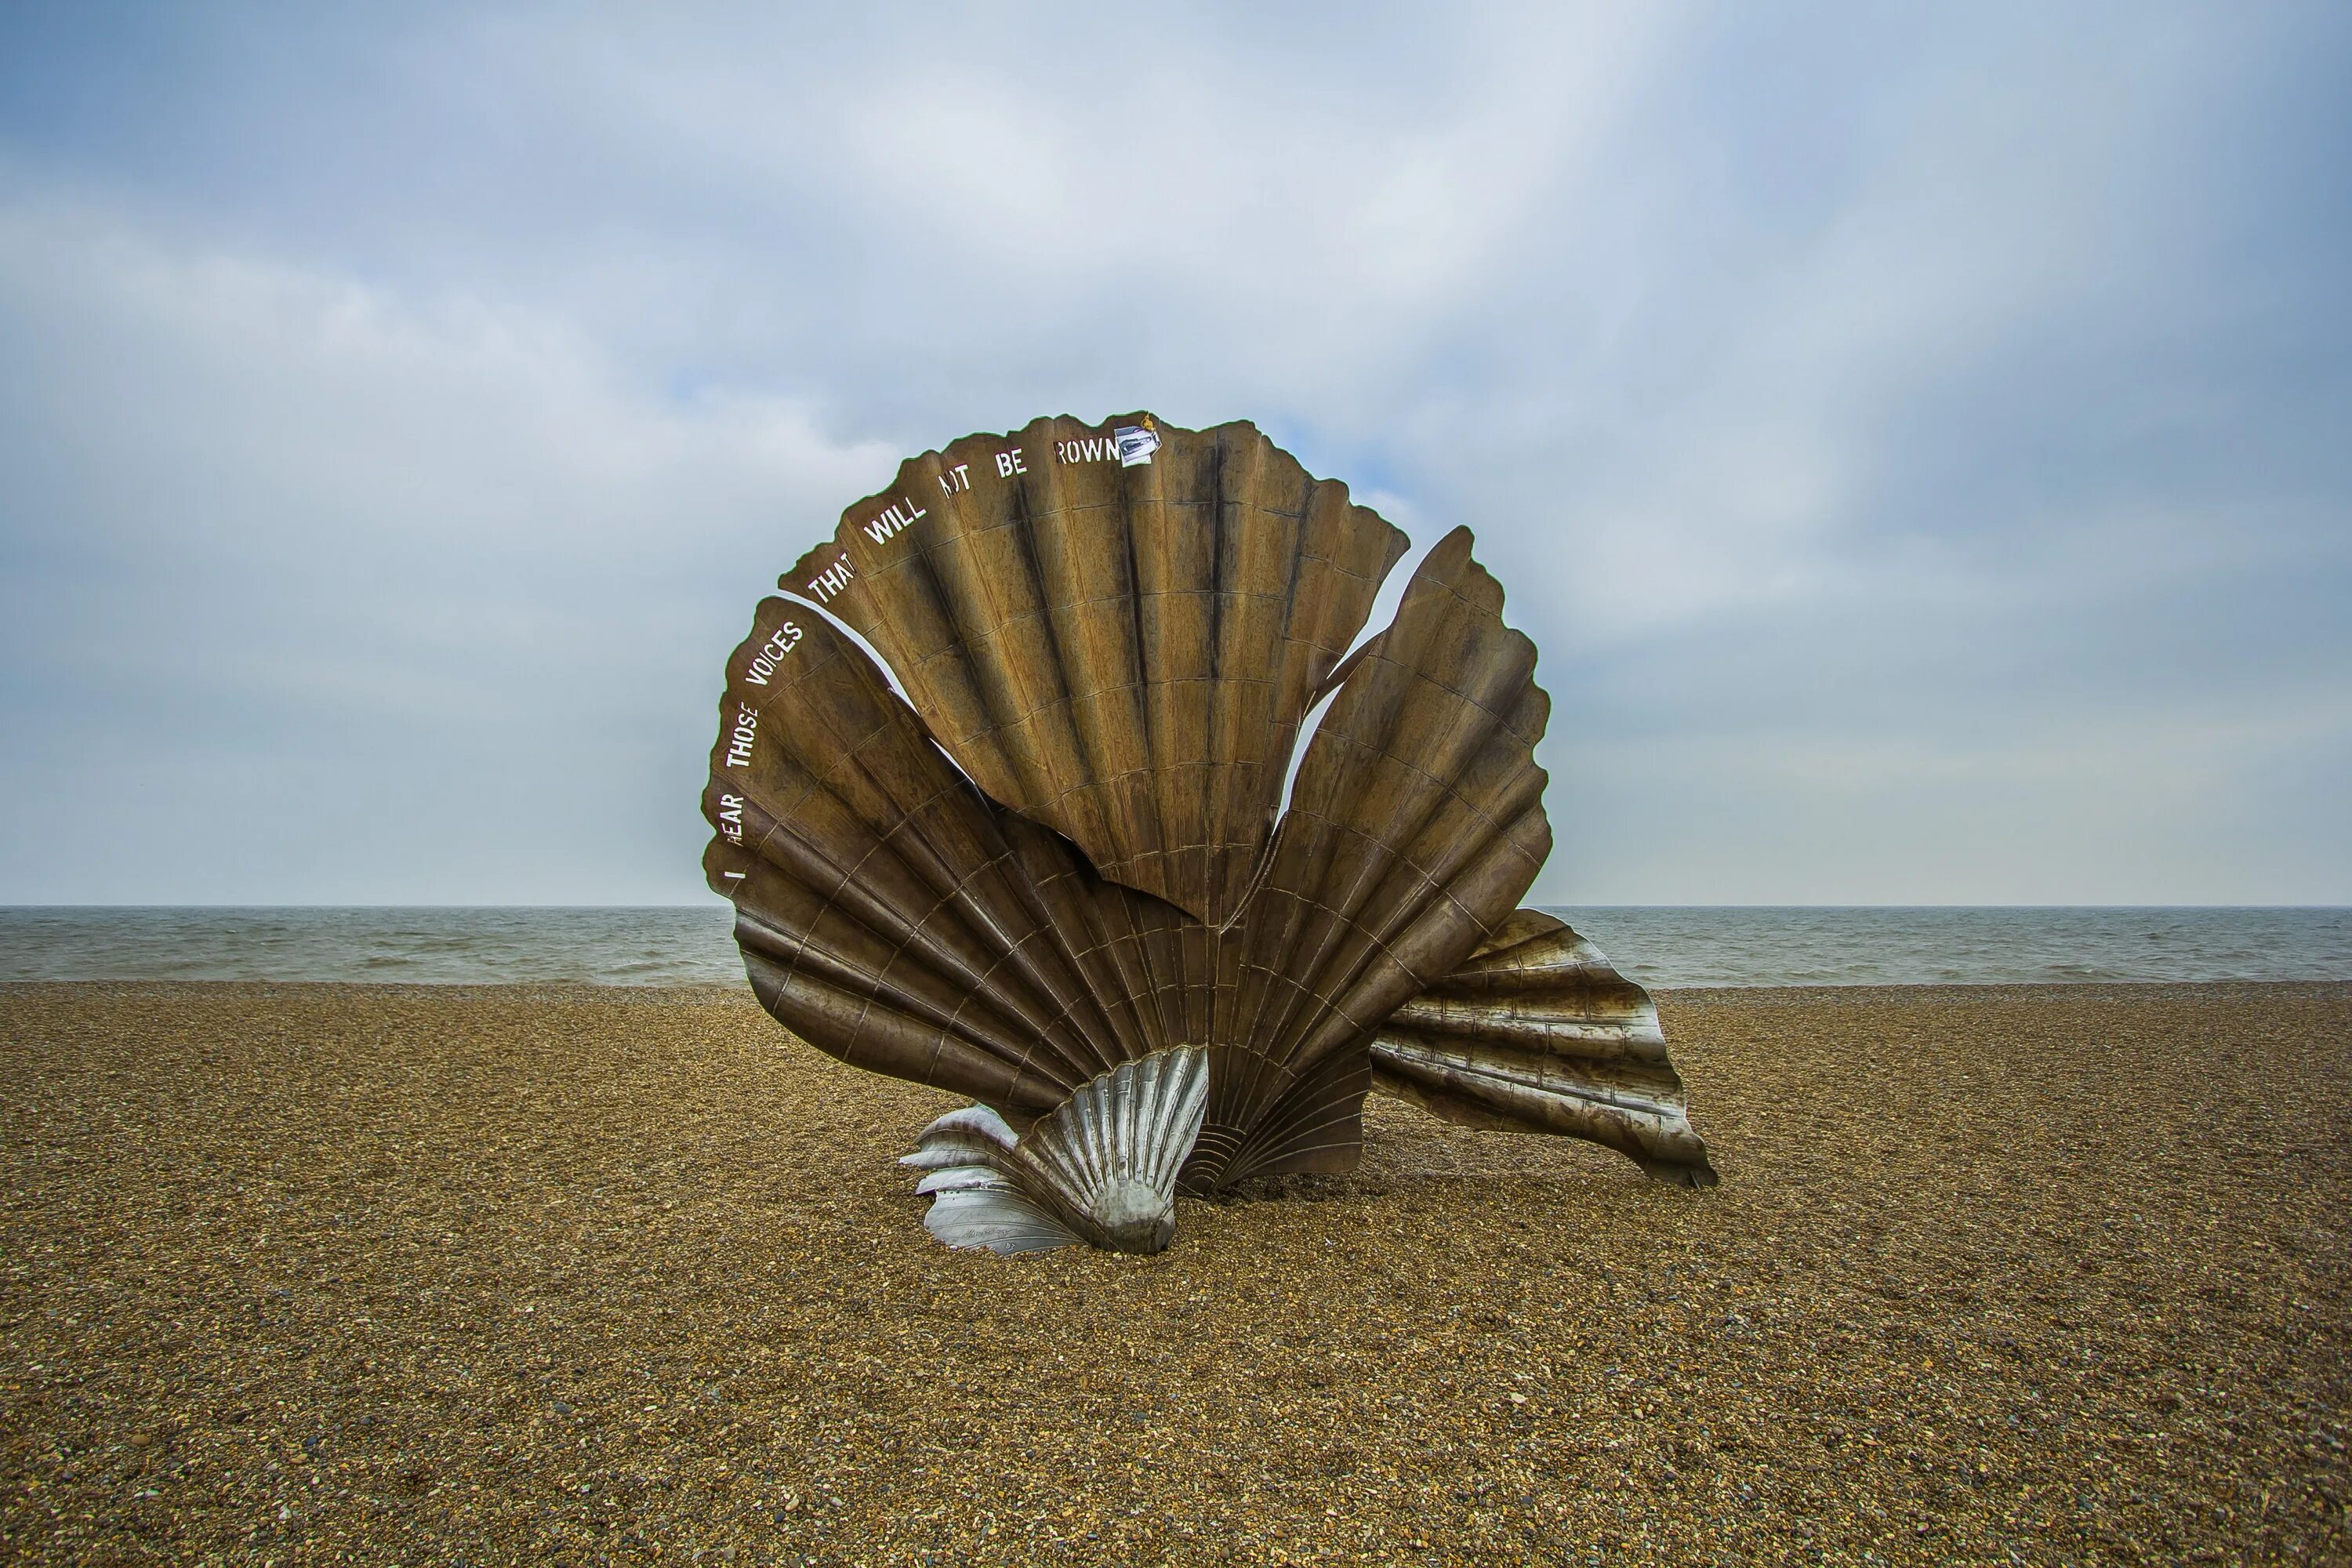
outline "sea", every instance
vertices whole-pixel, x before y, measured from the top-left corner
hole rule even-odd
[[[1661,989],[1752,986],[2352,979],[2352,910],[2341,908],[1594,907],[1553,909],[1634,979]],[[219,980],[477,984],[562,981],[635,986],[745,985],[725,905],[671,908],[0,907],[0,981]]]

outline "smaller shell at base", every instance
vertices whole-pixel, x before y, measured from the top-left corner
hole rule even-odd
[[[1138,1058],[1090,1080],[1021,1137],[992,1109],[975,1105],[947,1114],[925,1129],[916,1151],[900,1163],[928,1171],[917,1191],[933,1198],[926,1227],[950,1247],[987,1248],[1001,1254],[1045,1250],[1083,1241],[1110,1250],[1153,1254],[1172,1239],[1175,1178],[1198,1137],[1208,1100],[1207,1054],[1186,1046]]]

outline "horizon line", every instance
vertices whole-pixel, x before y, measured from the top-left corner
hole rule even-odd
[[[1531,903],[1522,907],[1542,910],[2352,910],[2352,902],[2223,902],[2192,903],[1925,901],[1921,902],[1680,902],[1629,903],[1594,901]],[[252,903],[236,902],[162,903],[96,901],[46,903],[0,901],[0,912],[47,910],[470,910],[491,911],[551,910],[719,910],[728,906],[715,896],[712,902],[682,903],[300,902]]]

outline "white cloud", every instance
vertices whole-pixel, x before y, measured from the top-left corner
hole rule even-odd
[[[802,405],[738,394],[662,400],[628,386],[593,343],[562,322],[479,298],[417,301],[273,260],[201,247],[88,205],[19,195],[0,208],[0,316],[9,327],[11,500],[38,561],[9,579],[6,636],[66,712],[13,756],[8,856],[23,898],[70,896],[93,850],[57,835],[56,821],[100,815],[116,825],[117,895],[156,899],[427,896],[436,884],[500,877],[520,900],[677,894],[662,850],[693,862],[699,752],[719,661],[780,563],[829,529],[841,503],[885,480],[898,455],[876,445],[829,442]],[[311,781],[307,798],[255,818],[245,793],[288,770]],[[345,820],[332,870],[279,851]],[[641,759],[629,738],[663,734],[676,756]]]

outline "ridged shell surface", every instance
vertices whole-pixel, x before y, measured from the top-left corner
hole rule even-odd
[[[1022,1138],[984,1105],[950,1113],[932,1123],[904,1163],[929,1171],[917,1190],[934,1198],[926,1224],[943,1242],[1007,1253],[1043,1250],[1083,1240],[1108,1249],[1141,1253],[1162,1251],[1172,1237],[1175,1183],[1201,1127],[1207,1089],[1207,1056],[1196,1047],[1179,1047],[1125,1063],[1087,1084]]]
[[[1502,595],[1457,529],[1417,567],[1391,624],[1339,668],[1345,628],[1364,618],[1301,602],[1284,612],[1312,656],[1263,646],[1255,668],[1281,670],[1278,702],[1211,705],[1202,711],[1251,715],[1260,740],[1208,759],[1150,752],[1151,800],[1197,795],[1231,831],[1190,844],[1211,854],[1146,863],[1239,866],[1168,887],[1202,905],[1194,910],[1097,864],[1076,834],[1055,826],[1058,788],[1027,797],[1036,780],[966,736],[950,746],[896,692],[859,647],[804,605],[769,599],[731,661],[703,807],[717,832],[704,860],[712,887],[733,900],[748,973],[761,1001],[793,1034],[853,1064],[955,1090],[1016,1116],[1049,1111],[1118,1064],[1186,1046],[1208,1053],[1209,1105],[1182,1180],[1211,1187],[1247,1175],[1354,1166],[1373,1034],[1401,1005],[1447,976],[1510,915],[1550,847],[1533,751],[1547,712],[1528,640],[1501,623]],[[866,595],[880,567],[841,574],[825,605],[864,627],[914,691],[929,666],[992,667],[1014,642],[936,626],[897,628]],[[1336,556],[1374,564],[1305,596],[1369,601],[1393,551],[1389,531],[1337,512],[1311,483],[1300,491],[1293,571],[1313,578]],[[1288,813],[1271,822],[1280,780],[1241,766],[1286,757],[1287,742],[1266,741],[1326,690],[1331,701],[1300,760]],[[927,506],[880,544],[906,537],[897,570],[919,580],[936,509]],[[1067,437],[1051,421],[1018,438],[1033,474]],[[1277,468],[1254,430],[1206,432],[1263,469]],[[1096,689],[1083,659],[1052,676],[1069,694]],[[1194,531],[1210,530],[1221,506],[1185,510]],[[1209,683],[1244,679],[1238,649]],[[1056,639],[1039,657],[1059,659],[1084,639]],[[960,604],[988,590],[976,579],[947,595]],[[1025,524],[1007,526],[1007,543],[1038,536]],[[1191,437],[1162,426],[1164,453]],[[1152,537],[1125,523],[1111,542]]]
[[[916,1192],[933,1200],[925,1216],[926,1227],[938,1238],[950,1247],[988,1249],[1004,1255],[1052,1250],[1085,1240],[1047,1205],[1032,1198],[1009,1174],[1018,1137],[1002,1117],[985,1106],[972,1106],[940,1117],[923,1131],[917,1149],[900,1163],[927,1172]]]
[[[1271,828],[1301,719],[1363,626],[1383,578],[1406,549],[1405,535],[1240,422],[1193,433],[1137,415],[1093,427],[1067,418],[1039,420],[1010,437],[974,436],[907,461],[891,488],[848,509],[834,536],[783,574],[779,586],[818,600],[866,638],[893,669],[934,737],[986,794],[1075,841],[1100,875],[1164,899],[1211,926],[1226,924],[1238,911]]]
[[[1522,909],[1458,970],[1393,1012],[1371,1045],[1377,1086],[1454,1121],[1475,1126],[1579,1136],[1618,1150],[1660,1178],[1694,1186],[1717,1184],[1704,1142],[1689,1125],[1685,1089],[1670,1060],[1654,1004],[1644,990],[1612,968],[1600,950],[1554,916]]]
[[[1207,1054],[1195,1047],[1179,1047],[1127,1063],[1087,1085],[1020,1140],[1016,1152],[1076,1212],[1089,1240],[1118,1250],[1150,1253],[1164,1248],[1172,1231],[1172,1203],[1178,1177],[1200,1132],[1207,1102]]]

